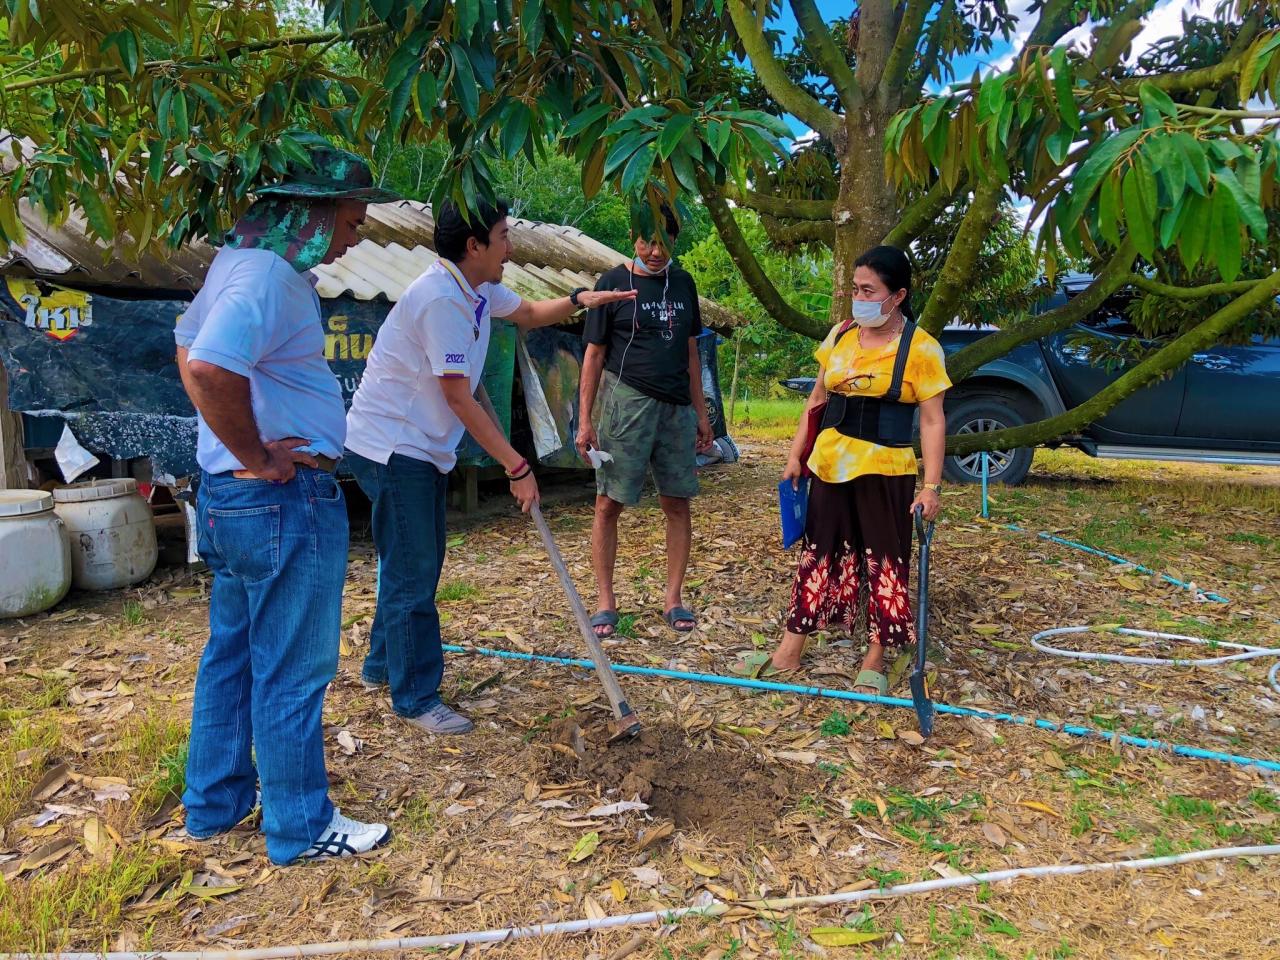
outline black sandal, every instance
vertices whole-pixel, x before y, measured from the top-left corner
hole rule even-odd
[[[688,633],[693,631],[697,625],[696,617],[693,612],[681,606],[675,606],[663,614],[664,619],[670,628],[678,633]],[[683,620],[690,624],[686,628],[675,625]]]
[[[616,610],[601,610],[591,617],[590,624],[597,638],[602,640],[611,638],[616,635],[619,622],[619,616]],[[597,628],[606,626],[609,632],[601,633]]]

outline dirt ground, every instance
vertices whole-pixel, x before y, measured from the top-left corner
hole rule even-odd
[[[1280,857],[1256,857],[1134,872],[1023,880],[847,906],[773,913],[742,901],[866,889],[1017,866],[1102,861],[1280,841],[1280,794],[1274,774],[1048,731],[943,715],[921,743],[912,711],[633,675],[619,677],[646,726],[639,740],[605,746],[606,701],[590,671],[450,653],[444,695],[478,721],[474,735],[450,740],[419,735],[392,714],[385,692],[364,691],[358,676],[376,596],[371,545],[357,536],[350,556],[340,670],[326,700],[325,725],[333,798],[347,814],[391,823],[395,841],[365,858],[282,869],[270,865],[253,821],[209,844],[186,839],[177,801],[194,674],[207,626],[207,579],[169,570],[133,591],[71,597],[50,614],[0,626],[0,948],[220,949],[435,934],[680,907],[717,900],[737,906],[726,917],[452,951],[449,956],[729,958],[870,954],[906,958],[1280,957]],[[931,588],[932,693],[936,701],[1028,715],[1280,761],[1280,698],[1265,685],[1268,659],[1210,669],[1134,667],[1051,658],[1029,647],[1030,634],[1053,625],[1125,625],[1280,647],[1280,491],[1266,470],[1096,463],[1074,455],[1048,455],[1025,487],[994,493],[991,522],[981,520],[976,490],[948,490],[934,543]],[[673,634],[660,620],[665,559],[660,511],[651,499],[623,516],[618,581],[625,636],[608,644],[617,662],[718,674],[777,638],[795,560],[779,546],[774,492],[782,447],[754,444],[738,465],[706,474],[695,512],[695,545],[686,600],[701,619],[692,637]],[[584,647],[532,524],[510,511],[453,524],[441,598],[446,643],[580,657]],[[560,547],[590,604],[589,502],[569,496],[545,510]],[[858,651],[847,637],[820,636],[796,682],[848,689],[858,669]],[[1036,538],[1036,530],[1087,542],[1231,599],[1217,604],[1139,571]],[[1065,646],[1134,652],[1135,644],[1103,630]],[[905,660],[894,670],[895,694],[906,697]],[[1203,647],[1157,650],[1203,657]]]

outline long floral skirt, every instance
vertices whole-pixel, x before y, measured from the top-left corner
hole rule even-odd
[[[915,476],[865,475],[843,483],[827,483],[815,477],[810,482],[805,533],[787,619],[787,630],[806,635],[825,628],[853,631],[861,591],[868,596],[868,642],[892,648],[915,643],[915,634],[908,593],[912,521],[909,508],[914,496]]]

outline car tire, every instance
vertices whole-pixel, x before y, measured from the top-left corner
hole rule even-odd
[[[1027,421],[1007,396],[985,395],[964,399],[947,411],[946,420],[947,435],[951,436],[990,431],[1024,425]],[[1025,447],[991,452],[988,482],[1011,486],[1020,484],[1029,472],[1034,454],[1034,448]],[[950,455],[944,458],[944,475],[951,483],[980,483],[982,478],[982,459],[979,453],[960,456]]]

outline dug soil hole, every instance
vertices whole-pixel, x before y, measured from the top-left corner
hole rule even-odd
[[[582,730],[570,719],[555,724],[548,733],[552,742],[571,749],[553,753],[546,770],[549,778],[587,780],[598,788],[600,795],[625,800],[637,798],[648,804],[651,817],[670,820],[679,828],[705,831],[723,840],[769,836],[786,810],[802,796],[821,787],[816,773],[768,763],[763,757],[724,748],[711,748],[691,743],[682,728],[668,724],[646,725],[636,737],[608,743],[608,728],[601,726]]]

